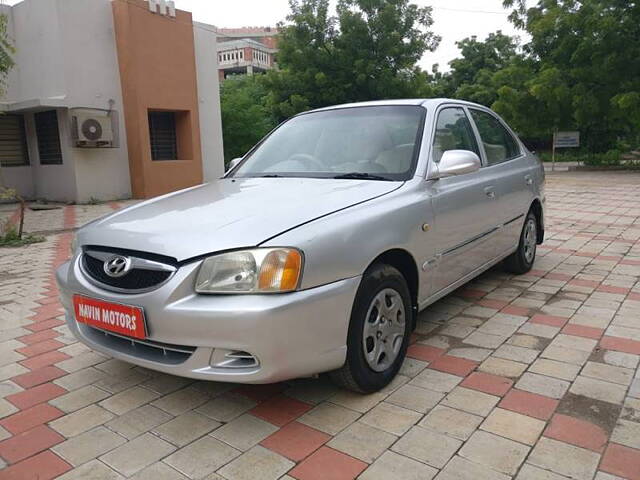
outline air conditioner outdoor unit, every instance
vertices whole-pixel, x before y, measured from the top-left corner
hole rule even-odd
[[[97,148],[100,147],[111,147],[113,143],[113,137],[112,120],[110,116],[106,114],[101,114],[78,112],[73,116],[73,136],[77,147]]]

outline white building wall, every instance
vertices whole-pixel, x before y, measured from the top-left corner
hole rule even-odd
[[[27,0],[7,8],[9,17],[10,33],[17,51],[14,57],[16,65],[10,73],[8,80],[8,88],[5,101],[15,102],[37,98],[45,98],[64,97],[65,91],[64,71],[61,67],[65,52],[60,36],[60,26],[58,20],[57,0]]]
[[[45,105],[62,105],[66,108],[57,109],[64,165],[40,165],[32,114],[25,114],[31,167],[3,168],[3,174],[8,184],[22,185],[21,191],[30,197],[54,200],[86,202],[92,198],[99,199],[128,198],[131,194],[126,137],[112,12],[110,0],[26,0],[10,8],[4,7],[9,16],[9,29],[17,50],[15,57],[16,66],[8,77],[7,92],[3,102],[24,102],[38,100]],[[117,148],[104,149],[80,149],[73,146],[71,135],[71,117],[67,108],[95,108],[107,111],[111,108],[119,126],[119,139]],[[31,192],[26,177],[30,170],[33,178]]]
[[[108,111],[117,116],[118,133],[117,148],[71,148],[73,160],[75,164],[77,197],[79,202],[85,202],[93,198],[101,200],[127,198],[131,196],[131,187],[121,87],[111,4],[111,0],[56,0],[60,11],[61,39],[70,54],[65,55],[64,66],[67,101],[69,106],[100,109]],[[71,145],[71,135],[66,135],[67,142]],[[70,124],[70,117],[66,123]]]
[[[209,182],[221,177],[224,173],[224,164],[222,126],[221,118],[217,56],[216,35],[212,26],[194,22],[194,41],[196,60],[196,68],[199,105],[199,117],[204,181]]]
[[[35,158],[37,154],[31,157],[35,190],[35,198],[40,198],[59,201],[77,201],[76,174],[74,166],[72,149],[69,142],[63,141],[70,136],[70,127],[67,121],[67,109],[57,109],[59,131],[61,139],[61,149],[63,160],[62,165],[39,165],[39,158]],[[33,114],[28,114],[26,120],[28,125],[27,138],[34,146],[31,151],[37,152],[37,138],[35,132],[35,123]]]
[[[30,162],[30,166],[8,167],[2,168],[2,181],[5,186],[16,189],[19,193],[27,198],[31,198],[35,197],[35,187],[33,179],[32,166],[34,162],[34,158],[36,145],[30,141],[29,127],[33,125],[25,117],[25,124]],[[4,97],[0,99],[0,101],[9,101],[8,95],[19,97],[20,91],[20,87],[19,74],[20,70],[19,66],[15,66],[10,72],[6,79],[6,89]],[[7,31],[9,38],[15,39],[14,21],[11,7],[4,5],[0,5],[0,12],[8,16]]]

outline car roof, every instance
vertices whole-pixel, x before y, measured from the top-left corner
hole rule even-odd
[[[435,98],[427,99],[424,98],[420,99],[408,99],[386,100],[370,101],[364,102],[350,103],[332,106],[311,110],[311,112],[323,111],[346,108],[373,106],[389,106],[406,105],[423,106],[426,108],[437,108],[439,105],[447,103],[453,103],[476,107],[487,108],[483,106],[475,103],[457,99],[439,98]]]

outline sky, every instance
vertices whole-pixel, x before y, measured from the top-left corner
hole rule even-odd
[[[455,42],[475,34],[480,39],[484,39],[490,33],[500,30],[504,33],[523,37],[522,32],[515,29],[508,20],[508,11],[502,8],[502,0],[412,0],[420,6],[432,6],[435,23],[432,30],[443,38],[436,52],[427,52],[419,64],[422,68],[430,71],[433,64],[439,64],[441,71],[448,71],[448,62],[457,57],[459,52]],[[287,0],[174,0],[178,9],[192,11],[194,20],[220,27],[265,26],[275,26],[279,21],[284,20],[289,10]],[[0,0],[1,3],[12,5],[21,0]]]
[[[432,6],[434,20],[433,31],[443,38],[436,52],[427,52],[420,63],[422,68],[430,71],[433,64],[438,63],[442,72],[448,70],[448,62],[457,57],[459,52],[455,42],[474,35],[483,40],[489,33],[501,30],[506,34],[522,36],[522,32],[515,30],[508,20],[509,11],[502,8],[502,0],[412,0],[420,6]],[[284,19],[289,11],[288,0],[175,0],[177,8],[191,11],[195,20],[221,27],[266,26],[274,26],[279,21]]]

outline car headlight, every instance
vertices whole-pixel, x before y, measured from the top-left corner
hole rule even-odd
[[[259,248],[249,250],[235,251],[212,256],[205,259],[200,268],[196,282],[195,292],[213,294],[252,293],[272,293],[289,292],[295,290],[298,286],[302,270],[302,254],[299,250],[292,248]]]

